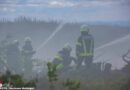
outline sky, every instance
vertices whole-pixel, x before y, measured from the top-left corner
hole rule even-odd
[[[73,22],[78,21],[78,22],[97,21],[130,21],[130,0],[0,0],[0,18],[4,18],[13,19],[18,17],[19,16],[35,17],[36,18],[42,20],[49,20],[53,19],[56,20],[61,20]]]

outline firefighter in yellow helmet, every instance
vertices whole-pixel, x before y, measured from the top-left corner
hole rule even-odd
[[[89,29],[87,25],[82,25],[80,30],[81,34],[81,35],[78,39],[76,46],[76,50],[77,62],[76,61],[77,65],[78,68],[82,65],[83,61],[88,68],[91,64],[93,59],[94,45],[94,40],[93,36],[89,33]]]
[[[65,71],[69,69],[70,67],[70,63],[71,65],[72,60],[74,60],[74,59],[71,55],[72,48],[67,44],[62,48],[63,49],[59,51],[55,57],[53,61],[53,64],[55,64],[59,66],[57,67],[61,69],[61,71]]]

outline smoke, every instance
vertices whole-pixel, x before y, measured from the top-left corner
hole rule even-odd
[[[95,51],[97,51],[104,48],[111,46],[118,43],[122,42],[127,39],[130,38],[130,34],[128,35],[127,35],[123,37],[116,40],[110,42],[95,49]]]
[[[64,22],[61,22],[61,23],[50,36],[35,50],[38,51],[42,48],[44,48],[45,45],[52,39],[53,39],[54,36],[61,30],[62,30],[63,26],[67,23]]]

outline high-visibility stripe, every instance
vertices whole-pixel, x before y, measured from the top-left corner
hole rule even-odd
[[[58,53],[55,57],[57,60],[62,61],[63,61],[63,57],[59,54]]]
[[[83,46],[84,52],[85,53],[87,53],[86,47],[85,40],[82,39]]]
[[[82,43],[78,42],[77,41],[76,45],[81,46],[82,46]]]
[[[80,56],[84,56],[82,57],[87,56],[93,56],[93,53],[80,53]]]
[[[60,69],[64,68],[64,65],[62,64],[58,64],[56,68],[56,69]]]
[[[82,29],[81,28],[80,32],[88,32],[90,30]]]
[[[89,42],[88,48],[87,45],[85,42],[85,40],[82,40],[83,45],[83,49],[84,51],[82,52],[87,53],[92,53],[93,51],[93,49],[94,41],[92,40],[87,41]]]

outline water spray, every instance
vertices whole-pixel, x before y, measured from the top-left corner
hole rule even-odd
[[[110,46],[117,44],[124,41],[125,40],[129,38],[130,38],[130,34],[127,35],[116,40],[110,42],[99,47],[94,50],[96,53],[98,51],[99,53],[99,50],[103,49]],[[105,51],[103,51],[100,55],[96,55],[95,58],[95,60],[99,58],[104,54],[105,54]],[[104,62],[103,61],[103,63],[104,63]]]
[[[63,22],[61,22],[59,25],[51,35],[39,46],[36,50],[37,51],[39,51],[42,47],[43,49],[45,45],[55,36],[58,32],[62,30],[63,26],[67,23]]]
[[[129,34],[125,36],[116,40],[110,42],[95,49],[95,51],[97,51],[104,48],[111,46],[118,43],[122,42],[127,39],[130,38],[130,34]]]

